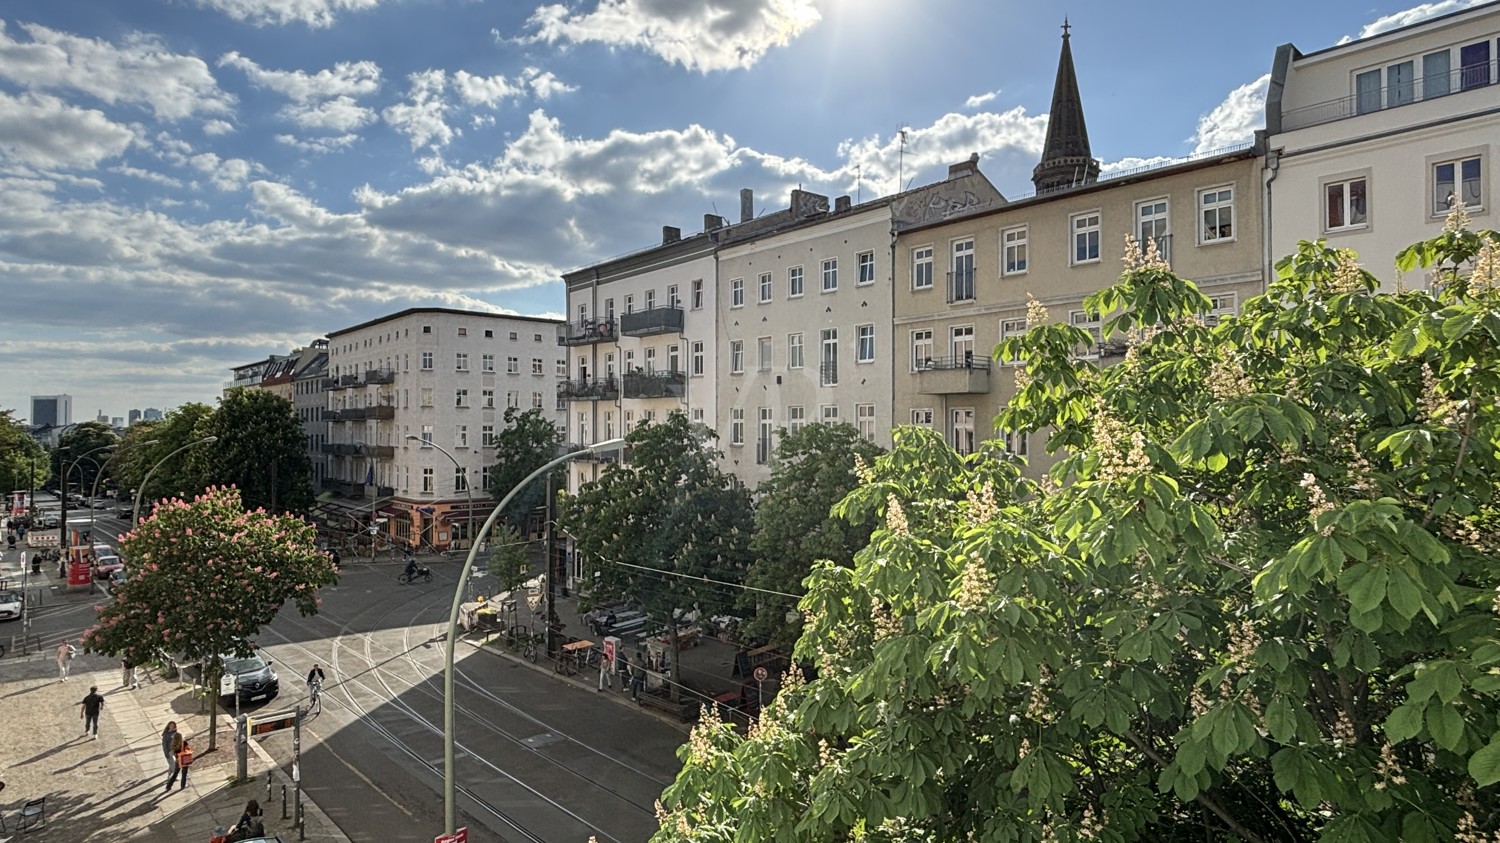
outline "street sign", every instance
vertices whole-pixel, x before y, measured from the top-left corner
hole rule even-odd
[[[753,675],[754,679],[758,682],[764,682],[768,677],[768,671],[764,666],[754,668]]]
[[[266,720],[256,719],[251,721],[249,730],[251,735],[261,735],[293,727],[296,723],[296,718],[294,714]]]
[[[237,675],[232,674],[225,674],[220,677],[219,684],[219,696],[227,696],[236,692]]]
[[[468,839],[467,832],[467,827],[457,829],[453,834],[443,834],[435,838],[435,843],[467,843]]]

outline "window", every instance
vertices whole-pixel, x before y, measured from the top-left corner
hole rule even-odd
[[[487,490],[491,484],[491,468],[488,464],[481,467],[481,484],[480,488]]]
[[[1023,432],[1014,432],[1006,431],[1003,436],[1004,447],[1010,452],[1019,456],[1027,456],[1029,452],[1029,438],[1027,434]]]
[[[1024,226],[1004,230],[1001,235],[1003,250],[1003,275],[1013,275],[1025,273],[1028,268],[1028,228]]]
[[[644,292],[644,304],[645,310],[649,311],[655,309],[655,289],[651,289]]]
[[[912,371],[920,371],[928,367],[934,358],[933,330],[916,330],[911,332],[912,352]]]
[[[1230,293],[1207,294],[1211,304],[1211,308],[1205,319],[1206,323],[1210,325],[1216,325],[1222,317],[1228,316],[1232,317],[1237,314],[1237,293],[1229,292]]]
[[[967,301],[975,299],[975,289],[974,242],[971,238],[952,243],[952,258],[950,266],[949,291],[949,302]]]
[[[454,486],[455,492],[462,492],[466,491],[468,487],[466,469],[461,466],[455,466],[454,471]]]
[[[1101,218],[1098,212],[1083,213],[1070,216],[1070,229],[1072,233],[1072,264],[1076,265],[1100,260],[1100,244]]]
[[[1481,158],[1476,156],[1455,160],[1442,161],[1433,165],[1433,201],[1431,213],[1435,216],[1446,216],[1457,201],[1461,201],[1470,209],[1483,207],[1481,168]]]
[[[824,424],[837,424],[840,418],[837,404],[826,404],[820,406],[820,422]]]
[[[788,268],[788,298],[792,298],[801,297],[804,293],[804,276],[802,266]]]
[[[532,391],[532,408],[537,409],[543,408],[543,393],[538,391]]]
[[[468,371],[469,363],[469,355],[466,353],[456,353],[456,371]]]
[[[456,399],[455,406],[461,408],[469,406],[469,398],[467,389],[457,389],[455,395]]]
[[[804,341],[802,332],[788,334],[788,369],[802,369],[804,365]]]
[[[798,405],[787,406],[788,424],[788,430],[789,434],[794,434],[801,430],[806,424],[806,420],[805,407]]]
[[[737,278],[730,281],[730,292],[731,308],[743,307],[744,303],[744,278]]]
[[[611,439],[615,438],[614,415],[613,411],[605,411],[603,415],[603,435],[605,440]]]
[[[974,328],[971,324],[967,326],[955,326],[950,329],[950,343],[951,355],[954,365],[967,365],[972,363],[974,351]]]
[[[589,435],[589,417],[587,411],[579,411],[577,414],[577,430],[578,442],[586,444],[592,444]]]
[[[1355,79],[1355,105],[1357,114],[1363,114],[1381,110],[1381,72],[1378,68],[1356,74]]]
[[[1367,181],[1363,177],[1341,181],[1329,182],[1324,185],[1325,231],[1332,231],[1363,227],[1367,222]]]
[[[1463,46],[1459,49],[1460,59],[1460,89],[1465,91],[1489,85],[1491,81],[1490,44],[1488,40]]]
[[[696,310],[703,308],[703,279],[696,279],[691,282],[690,293],[691,297],[690,304],[691,309]]]
[[[653,347],[645,349],[644,360],[645,358],[645,370],[648,374],[656,372],[656,357],[657,349]]]
[[[507,357],[507,374],[519,374],[519,357]]]
[[[429,407],[433,406],[433,388],[429,387],[423,387],[420,391],[420,405],[424,407]]]
[[[513,342],[518,341],[518,333],[514,331],[510,331],[508,335],[509,340]]]
[[[486,409],[494,409],[495,405],[495,389],[484,389],[482,392],[482,406]]]
[[[1424,55],[1423,60],[1422,94],[1424,99],[1445,96],[1451,92],[1451,64],[1450,53],[1447,49]]]
[[[703,341],[693,341],[691,345],[691,374],[694,376],[703,376],[705,369],[705,349]]]
[[[532,375],[540,376],[544,374],[544,360],[541,358],[532,358]]]
[[[1092,341],[1088,346],[1079,349],[1075,352],[1081,357],[1093,357],[1098,355],[1098,345],[1102,340],[1102,329],[1100,320],[1089,315],[1086,311],[1076,310],[1069,312],[1069,321],[1071,325],[1084,329],[1091,335]]]
[[[913,425],[932,427],[934,415],[932,408],[915,408],[910,411],[910,423]]]
[[[495,369],[495,355],[491,354],[484,354],[482,357],[482,372],[494,373]]]
[[[1234,188],[1229,186],[1221,186],[1198,191],[1198,201],[1201,225],[1200,232],[1200,245],[1234,240]]]
[[[772,275],[769,273],[761,273],[758,278],[759,300],[760,303],[767,303],[771,301],[772,297]]]
[[[834,386],[838,384],[838,344],[837,329],[824,329],[820,334],[821,348],[820,385],[825,386]]]
[[[556,376],[561,379],[565,379],[567,376],[567,362],[566,358],[561,358],[559,359],[555,359],[555,364]]]
[[[424,334],[432,334],[432,327],[429,325],[423,325],[421,331]]]
[[[1027,320],[1022,317],[1018,318],[1000,319],[999,324],[999,342],[1003,343],[1010,339],[1023,335],[1028,329]],[[1019,358],[1004,357],[999,361],[1004,365],[1014,365],[1021,362]]]
[[[756,464],[764,464],[768,462],[773,452],[774,417],[772,408],[758,408],[758,425],[756,449]]]
[[[677,373],[681,371],[680,358],[680,346],[677,344],[670,344],[667,350],[668,354],[667,371]]]
[[[744,412],[743,408],[731,408],[731,419],[730,442],[731,446],[742,446],[744,443]]]
[[[421,353],[421,369],[427,371],[433,370],[434,365],[434,353],[429,351],[425,351]]]
[[[468,429],[466,425],[457,425],[455,433],[455,446],[459,448],[468,448]]]
[[[869,363],[875,361],[875,325],[862,325],[857,327],[856,346],[856,363]]]
[[[681,302],[678,291],[678,285],[672,284],[667,286],[667,295],[668,307],[675,309],[680,308]]]
[[[735,340],[730,342],[730,369],[731,373],[742,373],[744,363],[743,356],[743,341]]]
[[[433,493],[435,486],[435,476],[434,469],[430,467],[423,467],[421,474],[421,491],[424,493]]]
[[[606,298],[604,302],[603,316],[605,320],[613,320],[615,315],[615,306],[613,298]]]
[[[433,425],[423,425],[420,434],[423,446],[429,446],[433,441]]]
[[[481,426],[481,442],[483,447],[490,448],[495,447],[495,427],[492,423]]]
[[[589,320],[588,318],[589,308],[587,302],[578,304],[577,311],[578,316],[577,320],[579,325],[587,324]]]
[[[763,372],[767,372],[771,370],[772,366],[772,338],[768,337],[762,337],[757,339],[758,355],[758,371]]]
[[[933,282],[933,248],[929,246],[912,249],[912,280],[911,285],[913,290],[931,289]]]
[[[876,279],[875,257],[873,251],[858,253],[856,259],[857,285],[864,285],[873,284]]]
[[[467,332],[466,327],[459,327],[457,330],[457,336],[467,336]]]
[[[624,313],[629,314],[634,313],[634,303],[635,299],[633,294],[628,294],[624,296]]]
[[[861,438],[871,442],[875,441],[876,431],[876,418],[875,405],[871,403],[855,404],[856,427]]]
[[[700,407],[694,407],[691,412],[691,418],[694,423],[702,424],[704,421],[704,410]]]
[[[539,333],[533,333],[533,341],[539,343],[543,342],[543,334]]]
[[[1143,253],[1153,241],[1156,245],[1157,252],[1163,260],[1170,261],[1170,239],[1168,199],[1154,199],[1137,203],[1135,207],[1136,219],[1136,238]]]
[[[951,443],[954,449],[960,454],[968,454],[973,453],[975,444],[974,425],[975,414],[973,408],[956,408],[951,411]]]
[[[829,258],[823,260],[821,264],[822,292],[829,292],[836,291],[838,286],[838,263],[837,258]]]
[[[506,392],[506,408],[519,409],[519,398],[520,392],[511,390]]]
[[[1386,68],[1386,107],[1393,107],[1410,103],[1414,101],[1414,92],[1415,82],[1413,61],[1410,60],[1391,65]]]

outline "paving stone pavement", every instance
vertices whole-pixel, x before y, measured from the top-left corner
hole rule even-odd
[[[255,741],[250,741],[249,783],[233,785],[234,757],[233,718],[221,713],[216,752],[206,754],[208,719],[191,687],[138,670],[139,689],[122,688],[120,669],[94,670],[80,657],[68,682],[60,682],[50,657],[36,656],[0,661],[0,782],[0,816],[5,821],[0,843],[13,834],[17,841],[145,841],[207,843],[216,826],[232,827],[249,799],[259,799],[264,810],[266,831],[289,843],[302,839],[291,819],[282,820],[280,790],[285,783],[290,801],[291,781]],[[168,772],[159,737],[167,721],[174,720],[199,753],[185,789],[163,790]],[[304,799],[305,840],[343,843],[349,840],[311,801]],[[97,739],[84,736],[80,702],[94,684],[106,701]],[[33,833],[17,834],[17,817],[25,800],[46,796],[46,824]],[[267,772],[273,777],[275,801],[267,800]]]

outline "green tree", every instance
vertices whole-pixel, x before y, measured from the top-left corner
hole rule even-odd
[[[868,544],[874,523],[855,524],[832,515],[832,508],[860,483],[855,469],[859,461],[871,466],[884,449],[862,438],[855,426],[814,424],[782,437],[771,460],[771,477],[758,487],[751,547],[754,559],[744,583],[762,591],[744,591],[739,601],[740,611],[752,614],[741,632],[741,638],[789,645],[801,634],[801,620],[789,622],[786,617],[797,601],[764,593],[802,594],[804,581],[816,561],[828,560],[845,567],[852,566],[855,552]]]
[[[95,420],[75,425],[59,437],[58,444],[52,453],[52,468],[54,475],[59,478],[61,491],[72,490],[81,494],[88,494],[97,476],[102,473],[109,456],[108,451],[98,449],[118,443],[119,438],[109,425]]]
[[[589,579],[588,592],[596,601],[627,600],[642,608],[652,624],[665,627],[673,653],[678,643],[676,613],[698,610],[708,615],[731,606],[737,594],[730,584],[740,582],[748,565],[753,516],[750,495],[738,481],[718,468],[709,430],[689,422],[685,414],[676,411],[659,423],[642,423],[625,438],[632,452],[628,463],[608,465],[598,480],[585,484],[576,496],[564,498],[558,525],[573,537]],[[672,699],[678,699],[679,659],[672,659]]]
[[[16,420],[12,410],[0,411],[0,493],[8,493],[12,491],[29,491],[43,485],[50,475],[50,459],[45,449],[29,435],[27,426]]]
[[[190,451],[185,455],[202,488],[212,485],[232,485],[239,489],[248,508],[264,508],[269,511],[301,513],[310,508],[314,500],[310,484],[311,464],[306,452],[303,431],[292,403],[268,391],[249,388],[229,389],[212,414],[200,420],[194,431],[196,437],[217,436],[219,441]]]
[[[151,489],[145,490],[144,501],[162,496],[192,496],[203,490],[205,486],[194,471],[185,453],[165,462],[161,461],[180,448],[203,437],[195,435],[196,427],[214,411],[209,405],[194,402],[182,405],[168,412],[163,419],[137,423],[127,430],[119,447],[111,455],[109,470],[125,499],[133,502],[135,495],[147,473],[157,467],[151,478]],[[139,444],[155,440],[154,446]],[[143,506],[143,515],[150,507]]]
[[[564,439],[562,431],[539,408],[522,411],[508,406],[503,417],[506,426],[495,438],[495,465],[492,469],[489,492],[496,501],[503,499],[520,481],[559,455]],[[544,478],[539,479],[520,491],[502,514],[503,523],[518,531],[525,529],[529,515],[545,503],[546,485]],[[565,470],[559,467],[552,475],[559,486]]]
[[[98,610],[98,624],[85,635],[85,648],[142,665],[164,653],[204,658],[206,687],[216,690],[222,669],[219,656],[249,654],[247,642],[274,618],[288,600],[305,616],[318,612],[318,589],[337,581],[330,556],[316,549],[314,526],[296,517],[246,510],[237,489],[217,487],[191,500],[175,498],[164,501],[132,531],[121,538],[121,549],[130,562],[130,577],[117,588],[116,599]],[[210,715],[216,716],[217,694]],[[211,732],[209,750],[215,748]]]
[[[528,550],[530,544],[517,531],[507,525],[500,524],[495,528],[493,540],[488,544],[489,552],[486,568],[489,575],[495,578],[494,591],[513,591],[533,575]]]
[[[1383,293],[1350,253],[1307,242],[1278,266],[1278,280],[1240,316],[1206,328],[1207,299],[1156,260],[1132,262],[1119,283],[1084,304],[1131,343],[1123,363],[1102,371],[1072,352],[1091,337],[1032,306],[1030,332],[1001,346],[1005,358],[1025,360],[1021,390],[997,422],[1002,429],[1048,431],[1048,448],[1062,455],[1044,484],[1006,483],[989,461],[943,459],[934,434],[908,428],[842,509],[885,515],[853,569],[820,566],[801,606],[810,619],[796,652],[820,665],[819,680],[788,689],[747,738],[715,722],[700,726],[672,788],[658,840],[1068,840],[1419,841],[1491,839],[1500,823],[1500,546],[1493,478],[1500,474],[1500,235],[1471,233],[1453,219],[1445,233],[1402,257],[1436,269],[1432,290]]]

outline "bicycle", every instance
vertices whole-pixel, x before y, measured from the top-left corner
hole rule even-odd
[[[422,566],[416,572],[409,574],[403,571],[397,578],[398,583],[403,584],[407,584],[418,581],[429,583],[432,581],[432,574],[429,568]]]
[[[322,684],[322,680],[314,680],[308,683],[309,698],[307,706],[310,711],[315,705],[320,713],[321,705],[320,695]]]

